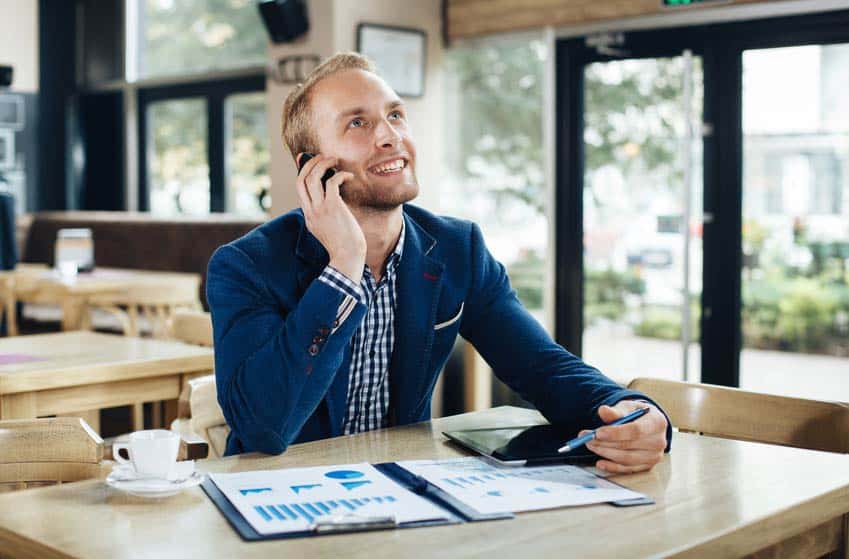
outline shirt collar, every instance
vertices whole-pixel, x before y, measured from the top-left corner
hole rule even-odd
[[[402,216],[402,226],[399,238],[393,253],[395,255],[399,258],[402,256],[405,237],[405,221]]]

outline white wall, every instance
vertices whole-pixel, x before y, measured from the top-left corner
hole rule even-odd
[[[11,65],[14,69],[13,84],[11,90],[25,92],[36,92],[38,88],[38,2],[34,0],[0,0],[0,65]]]
[[[307,3],[311,30],[298,42],[280,45],[272,45],[269,49],[269,59],[273,62],[279,57],[296,54],[318,54],[323,59],[339,51],[351,51],[356,49],[356,28],[359,23],[375,23],[423,29],[427,34],[425,95],[417,99],[406,99],[409,120],[417,147],[417,174],[421,187],[421,193],[415,203],[435,211],[439,209],[439,188],[441,168],[442,110],[442,79],[441,0],[312,0]],[[299,205],[294,188],[296,168],[280,137],[280,122],[283,102],[291,87],[268,80],[268,110],[271,139],[272,214],[277,216]]]

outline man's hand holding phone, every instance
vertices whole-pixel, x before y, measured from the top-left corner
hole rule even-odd
[[[304,214],[308,230],[319,240],[328,252],[330,259],[329,264],[358,284],[362,276],[366,254],[366,242],[362,230],[347,205],[340,196],[340,187],[345,181],[355,177],[351,172],[337,171],[322,184],[322,177],[338,162],[335,158],[318,154],[304,163],[304,154],[300,154],[298,159],[300,170],[296,183],[296,188]]]

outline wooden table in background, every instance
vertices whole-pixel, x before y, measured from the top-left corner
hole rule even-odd
[[[123,292],[138,288],[159,288],[163,290],[192,291],[197,292],[200,279],[199,274],[187,273],[113,268],[97,268],[92,272],[79,274],[75,276],[63,276],[43,265],[23,263],[19,265],[14,272],[2,272],[6,274],[14,274],[16,279],[15,296],[19,302],[29,302],[43,304],[54,304],[62,307],[62,330],[67,331],[80,330],[89,299],[111,295],[119,295]]]
[[[213,349],[172,341],[145,339],[89,332],[63,332],[51,334],[0,338],[0,419],[34,418],[49,415],[60,415],[117,406],[178,398],[185,380],[213,370]],[[18,362],[3,364],[11,360]]]
[[[846,542],[845,514],[849,511],[849,456],[676,433],[671,454],[651,472],[617,477],[615,481],[656,498],[657,505],[627,508],[599,505],[518,514],[515,519],[445,526],[259,542],[243,542],[199,487],[162,501],[130,497],[109,488],[99,480],[0,495],[0,548],[17,557],[151,557],[164,558],[203,557],[367,557],[371,559],[407,557],[684,557],[739,557],[785,541],[784,556],[816,556],[816,544]],[[440,434],[444,430],[502,425],[527,425],[542,422],[536,411],[503,407],[407,426],[291,446],[282,456],[247,455],[197,462],[202,471],[226,472],[362,462],[455,457],[463,454]],[[809,531],[830,519],[825,530]]]

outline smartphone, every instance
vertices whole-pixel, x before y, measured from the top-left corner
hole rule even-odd
[[[315,155],[310,153],[303,153],[300,158],[298,165],[298,172],[300,173],[306,163],[311,159],[315,157]],[[330,178],[335,174],[336,170],[330,167],[324,174],[321,178],[322,185],[326,191],[326,181]]]

